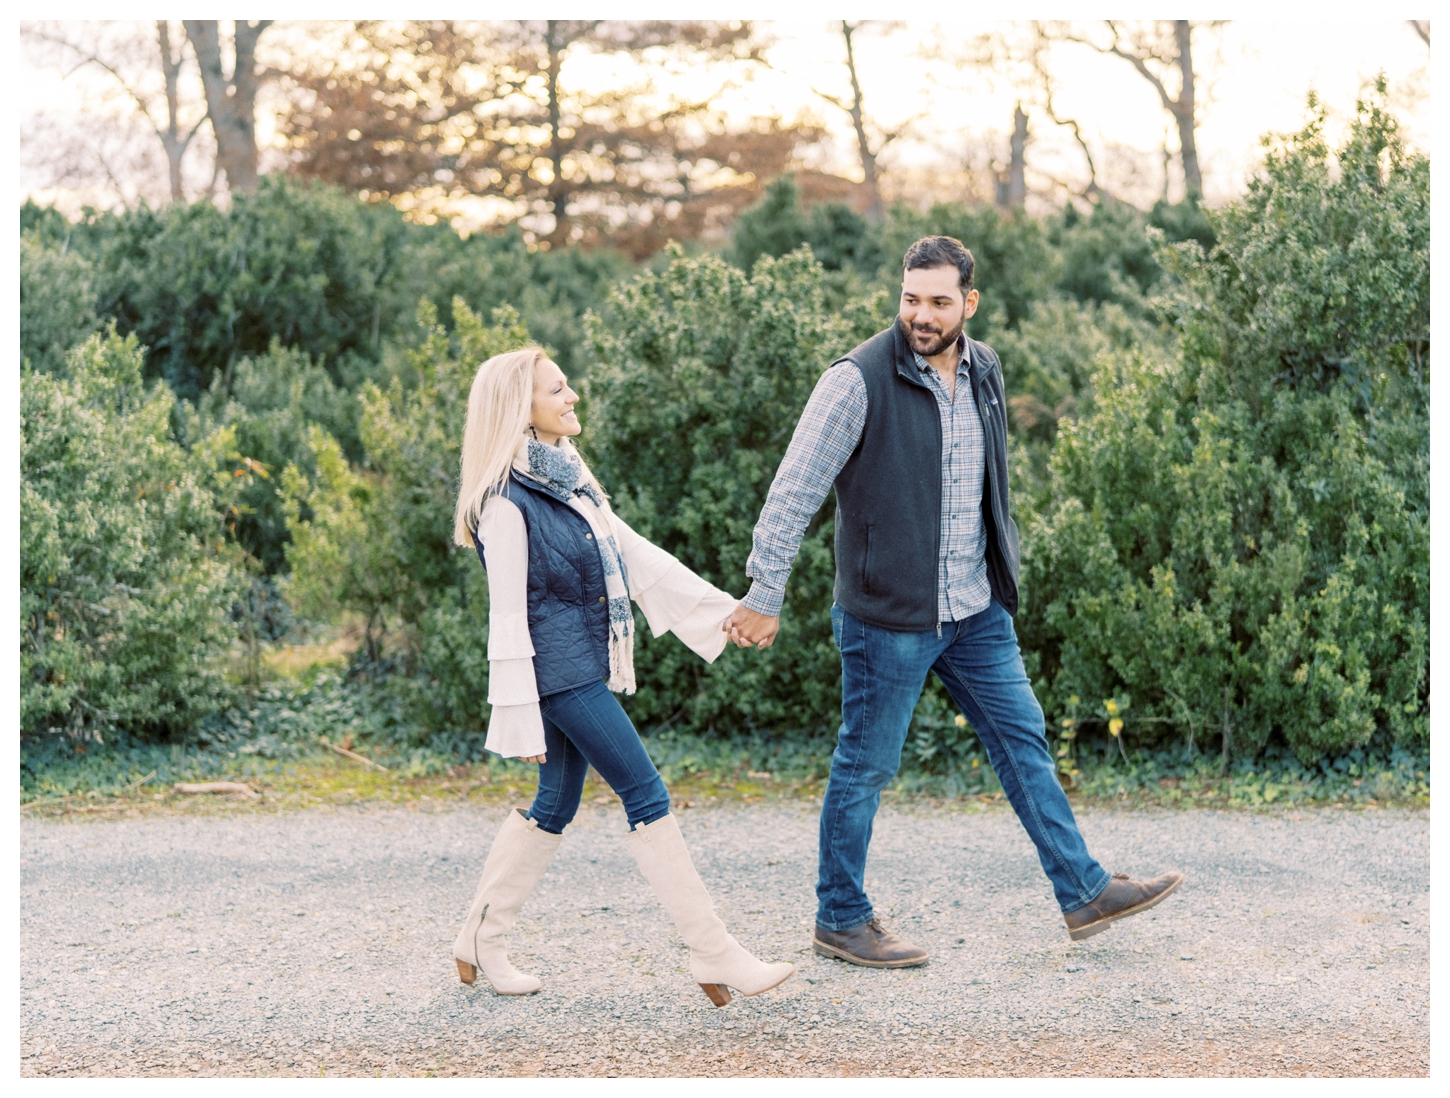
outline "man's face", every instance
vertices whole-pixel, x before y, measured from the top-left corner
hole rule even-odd
[[[899,321],[903,334],[915,352],[928,358],[942,353],[955,343],[962,331],[966,319],[975,314],[979,296],[975,288],[963,296],[960,286],[959,272],[954,265],[910,270],[904,273],[899,313]]]

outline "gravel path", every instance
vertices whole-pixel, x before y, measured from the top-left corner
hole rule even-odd
[[[933,952],[928,966],[899,972],[862,969],[811,954],[816,806],[800,802],[685,809],[682,824],[727,924],[763,958],[795,960],[801,971],[778,990],[716,1010],[689,980],[686,951],[627,854],[618,803],[585,805],[513,935],[512,959],[546,981],[540,995],[509,999],[459,985],[449,951],[502,809],[352,808],[277,816],[169,817],[102,822],[21,822],[21,1062],[23,1075],[197,1075],[1427,1075],[1429,1066],[1429,813],[1317,811],[1270,815],[1198,811],[1079,812],[1090,847],[1106,866],[1145,874],[1177,866],[1189,882],[1157,909],[1082,943],[1070,944],[1027,839],[1011,812],[999,806],[909,806],[881,811],[867,885],[889,925]]]

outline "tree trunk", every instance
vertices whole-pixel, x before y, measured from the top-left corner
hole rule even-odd
[[[244,20],[236,20],[234,33],[236,62],[232,80],[239,127],[244,137],[244,146],[249,155],[249,169],[253,188],[257,174],[257,155],[255,131],[255,102],[258,88],[257,69],[255,55],[257,43],[262,33],[270,24],[272,20],[259,20],[254,24]]]
[[[1174,32],[1182,83],[1180,95],[1171,108],[1178,126],[1182,162],[1188,199],[1195,200],[1202,196],[1202,182],[1196,147],[1195,128],[1195,82],[1191,51],[1191,26],[1189,20],[1175,20]]]
[[[1028,134],[1028,118],[1019,103],[1015,106],[1013,118],[1014,126],[1010,148],[1011,155],[1007,191],[1007,207],[1015,209],[1025,207],[1026,190],[1025,177],[1025,150]]]
[[[884,209],[880,194],[876,156],[871,150],[864,124],[864,99],[855,65],[852,37],[855,27],[844,19],[841,24],[846,47],[847,63],[853,96],[852,105],[849,112],[858,141],[858,146],[863,172],[863,185],[867,200],[866,216],[872,221],[881,221],[884,216]]]
[[[1163,183],[1161,195],[1161,201],[1167,205],[1169,199],[1171,160],[1171,152],[1169,146],[1168,136],[1165,129],[1162,160],[1163,166]]]
[[[249,193],[257,189],[258,161],[255,137],[255,101],[257,85],[255,58],[256,42],[271,20],[258,20],[255,25],[241,19],[235,22],[235,45],[236,63],[230,80],[224,74],[217,21],[185,20],[184,25],[197,56],[213,131],[216,139],[218,165],[226,173],[229,191]]]
[[[172,53],[168,20],[158,20],[156,25],[164,79],[167,114],[166,128],[160,135],[168,163],[170,196],[172,202],[180,202],[184,200],[181,171],[182,159],[192,136],[181,138],[178,121],[179,101],[178,87],[181,58]]]
[[[564,152],[559,132],[562,114],[559,96],[559,75],[562,58],[562,47],[558,38],[558,21],[548,20],[546,33],[548,117],[549,143],[548,153],[553,173],[548,192],[555,223],[549,238],[553,245],[566,244],[570,228],[568,213],[568,196],[565,190],[562,164]]]

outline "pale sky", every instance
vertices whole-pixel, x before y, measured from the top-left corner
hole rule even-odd
[[[1195,31],[1196,67],[1210,94],[1205,104],[1200,90],[1199,152],[1209,202],[1221,201],[1242,191],[1244,180],[1260,157],[1259,137],[1266,131],[1297,131],[1306,119],[1305,99],[1311,87],[1337,117],[1351,116],[1362,86],[1384,70],[1409,135],[1424,149],[1429,143],[1429,52],[1404,20],[1233,21],[1219,30]],[[978,71],[919,61],[914,55],[927,43],[949,50],[995,27],[987,23],[910,24],[885,37],[863,29],[855,39],[867,107],[888,127],[925,110],[931,113],[920,127],[943,145],[992,130],[1005,135],[1018,94],[1006,81]],[[1060,116],[1077,116],[1091,143],[1108,142],[1151,151],[1161,149],[1168,118],[1151,86],[1123,60],[1100,56],[1081,46],[1055,47],[1051,66],[1058,85],[1056,104]],[[831,91],[844,91],[843,45],[826,23],[774,23],[781,41],[770,57],[781,74],[768,102],[811,102],[810,84]],[[1066,132],[1037,117],[1031,126],[1039,143],[1062,147],[1064,160],[1075,169],[1082,161]],[[937,154],[920,140],[899,150],[900,162],[921,162]],[[844,114],[816,105],[843,140],[848,136]]]
[[[1382,70],[1410,141],[1428,150],[1430,126],[1429,51],[1403,19],[1241,20],[1195,32],[1195,58],[1200,80],[1199,149],[1207,199],[1215,205],[1239,193],[1261,155],[1260,134],[1296,130],[1306,120],[1306,95],[1313,88],[1338,121],[1352,114],[1355,97]],[[922,170],[982,163],[1002,151],[1018,92],[1006,76],[922,56],[933,49],[948,58],[1000,24],[911,21],[861,29],[856,38],[858,64],[869,113],[887,129],[917,116],[911,135],[891,147],[882,161],[889,171],[887,187],[920,199]],[[1178,142],[1151,86],[1124,61],[1062,44],[1051,53],[1058,114],[1077,117],[1099,163],[1100,182],[1139,205],[1150,205],[1162,186],[1162,148],[1166,130],[1174,150]],[[768,23],[764,28],[778,39],[767,55],[772,66],[723,100],[734,115],[810,113],[829,127],[834,139],[820,166],[859,179],[854,140],[846,116],[814,95],[812,87],[840,95],[847,90],[839,25],[824,19]],[[21,100],[22,136],[39,109],[66,126],[94,128],[108,78],[93,68],[64,79],[54,69],[34,68],[22,49],[20,77],[13,84]],[[1067,132],[1030,109],[1032,134],[1028,167],[1082,183],[1083,159]],[[585,58],[565,70],[566,80],[609,80],[609,66]],[[38,192],[45,179],[22,158],[21,193]],[[714,74],[696,73],[680,78],[693,88],[713,87]],[[82,196],[49,191],[36,196],[75,205]],[[280,41],[299,33],[280,23],[267,33]],[[1171,171],[1171,198],[1182,195],[1176,162]],[[262,136],[270,130],[265,117],[258,119]]]

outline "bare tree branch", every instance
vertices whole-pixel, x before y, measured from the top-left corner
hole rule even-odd
[[[1428,49],[1430,46],[1430,20],[1408,20],[1408,22],[1422,40]]]
[[[575,83],[570,72],[587,57],[634,60],[651,74],[670,64],[705,74],[727,65],[719,92],[758,62],[760,44],[749,22],[527,20],[515,21],[357,21],[347,25],[347,41],[327,54],[301,57],[280,77],[287,96],[276,127],[295,174],[327,181],[377,198],[407,195],[441,214],[466,197],[488,197],[502,216],[516,221],[532,239],[551,245],[610,243],[632,254],[650,255],[669,238],[683,239],[721,232],[733,214],[760,196],[763,182],[792,164],[798,147],[820,139],[819,127],[760,118],[744,126],[733,124],[715,103],[720,94],[685,97],[642,78],[629,86]]]
[[[165,20],[158,20],[156,25],[164,79],[167,110],[167,123],[164,131],[158,134],[167,155],[171,198],[173,202],[184,201],[181,170],[182,158],[205,120],[206,115],[200,116],[184,136],[180,132],[179,81],[183,58],[180,48],[173,53],[169,23]]]
[[[99,44],[83,44],[63,33],[33,26],[23,27],[22,34],[31,41],[50,44],[77,58],[76,64],[62,73],[65,79],[87,66],[95,66],[108,74],[135,106],[162,147],[167,160],[169,192],[171,201],[184,201],[181,162],[206,116],[203,112],[188,129],[181,122],[183,111],[180,94],[180,79],[185,60],[183,52],[172,47],[169,22],[159,19],[155,23],[156,47],[160,57],[164,91],[159,98],[143,89],[134,73],[129,75],[103,55]],[[125,193],[108,159],[93,147],[92,153],[109,182]],[[164,117],[164,122],[157,122],[158,113]]]
[[[1175,110],[1177,103],[1169,93],[1161,80],[1146,65],[1148,58],[1171,64],[1152,50],[1145,51],[1146,56],[1122,50],[1119,31],[1115,21],[1105,20],[1113,35],[1113,41],[1107,52],[1128,61],[1139,73],[1158,93],[1162,106],[1171,113]],[[1074,38],[1070,40],[1092,45],[1083,38]]]
[[[852,94],[849,103],[839,97],[811,88],[822,99],[846,113],[851,119],[857,141],[858,153],[863,173],[863,188],[867,198],[866,215],[873,220],[881,220],[885,215],[880,189],[879,156],[889,144],[903,136],[920,115],[914,117],[893,131],[879,133],[880,139],[874,150],[868,135],[863,93],[859,77],[854,48],[854,35],[865,23],[842,20],[840,25],[846,52],[846,65]]]
[[[1141,31],[1128,37],[1118,21],[1104,20],[1112,41],[1103,44],[1067,25],[1060,25],[1053,33],[1040,29],[1039,33],[1057,40],[1081,44],[1102,54],[1117,57],[1128,62],[1154,89],[1162,106],[1176,121],[1186,188],[1190,196],[1202,195],[1202,180],[1196,145],[1196,124],[1195,75],[1192,58],[1192,23],[1187,20],[1161,21],[1154,24],[1151,32]],[[1164,79],[1149,66],[1151,62],[1177,70],[1179,89],[1177,96],[1172,95]]]
[[[1054,102],[1054,84],[1045,62],[1043,48],[1048,40],[1038,24],[1036,38],[1029,58],[1029,62],[1036,76],[1043,103],[1043,107],[1049,119],[1056,125],[1070,129],[1076,142],[1083,153],[1088,173],[1088,184],[1079,192],[1063,185],[1070,194],[1076,194],[1091,201],[1114,201],[1113,197],[1099,185],[1094,158],[1077,119],[1061,117],[1056,110]]]

